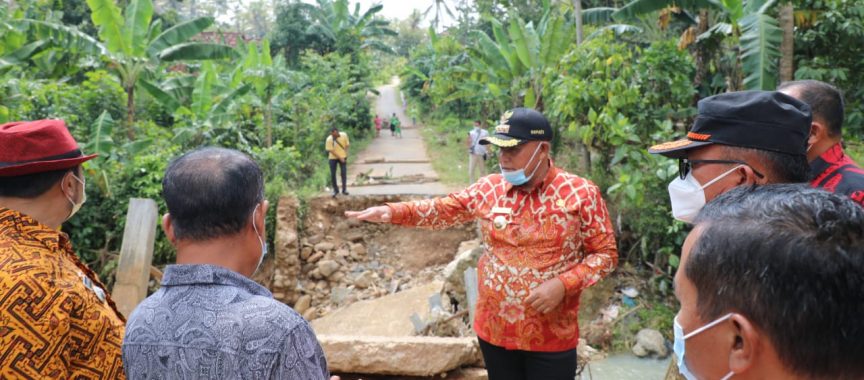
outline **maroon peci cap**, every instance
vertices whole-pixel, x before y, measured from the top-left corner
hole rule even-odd
[[[71,168],[98,156],[96,155],[83,155],[77,143],[67,129],[64,120],[39,120],[28,122],[13,122],[0,125],[0,177],[11,177]]]

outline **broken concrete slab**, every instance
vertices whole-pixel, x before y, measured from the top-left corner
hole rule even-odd
[[[480,354],[476,338],[469,337],[455,338],[427,337],[386,337],[364,336],[324,335],[317,333],[318,339],[324,351],[330,371],[332,372],[412,376],[430,376],[444,373],[475,362]]]
[[[317,335],[344,335],[367,336],[402,337],[414,335],[415,331],[414,327],[410,320],[411,314],[425,315],[429,314],[428,298],[435,294],[440,294],[444,282],[435,281],[426,285],[417,287],[376,299],[358,302],[347,307],[330,313],[326,316],[313,321],[312,326]]]

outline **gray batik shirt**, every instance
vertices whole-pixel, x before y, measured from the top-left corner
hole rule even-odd
[[[242,275],[222,267],[210,265],[171,265],[165,269],[161,289],[143,301],[133,312],[128,321],[122,349],[125,372],[129,379],[290,379],[305,380],[328,379],[329,375],[322,349],[308,323],[291,308],[275,300],[267,289]]]

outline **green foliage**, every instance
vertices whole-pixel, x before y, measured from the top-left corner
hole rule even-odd
[[[676,173],[676,163],[672,160],[648,154],[645,147],[652,142],[671,140],[676,134],[675,125],[682,125],[693,112],[689,105],[694,93],[690,80],[694,63],[686,53],[678,50],[673,41],[658,41],[644,49],[614,42],[611,33],[576,47],[562,60],[561,70],[549,87],[553,88],[547,114],[563,129],[557,146],[558,162],[566,167],[579,167],[607,191],[611,208],[620,218],[619,245],[623,253],[637,252],[639,258],[665,269],[668,255],[676,251],[682,235],[679,225],[671,225],[666,185]]]
[[[864,14],[864,2],[851,0],[803,0],[795,2],[797,31],[795,37],[796,79],[814,79],[832,83],[843,91],[846,101],[846,120],[844,124],[846,139],[852,137],[859,140],[864,136],[864,89],[861,85],[864,81]]]

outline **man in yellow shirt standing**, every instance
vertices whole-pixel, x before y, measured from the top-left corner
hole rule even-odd
[[[339,189],[336,177],[336,168],[338,163],[341,171],[342,189],[342,195],[348,195],[347,188],[347,171],[346,166],[348,153],[348,149],[350,145],[349,139],[346,133],[339,131],[337,127],[333,127],[330,134],[327,138],[325,144],[326,151],[329,152],[329,164],[333,194],[335,198],[339,193]]]
[[[30,122],[16,122],[0,125],[0,247],[0,379],[125,379],[121,358],[121,346],[125,321],[116,308],[106,288],[95,273],[79,260],[73,250],[68,236],[58,228],[77,212],[86,200],[82,163],[96,156],[83,154],[62,120],[42,120]]]

